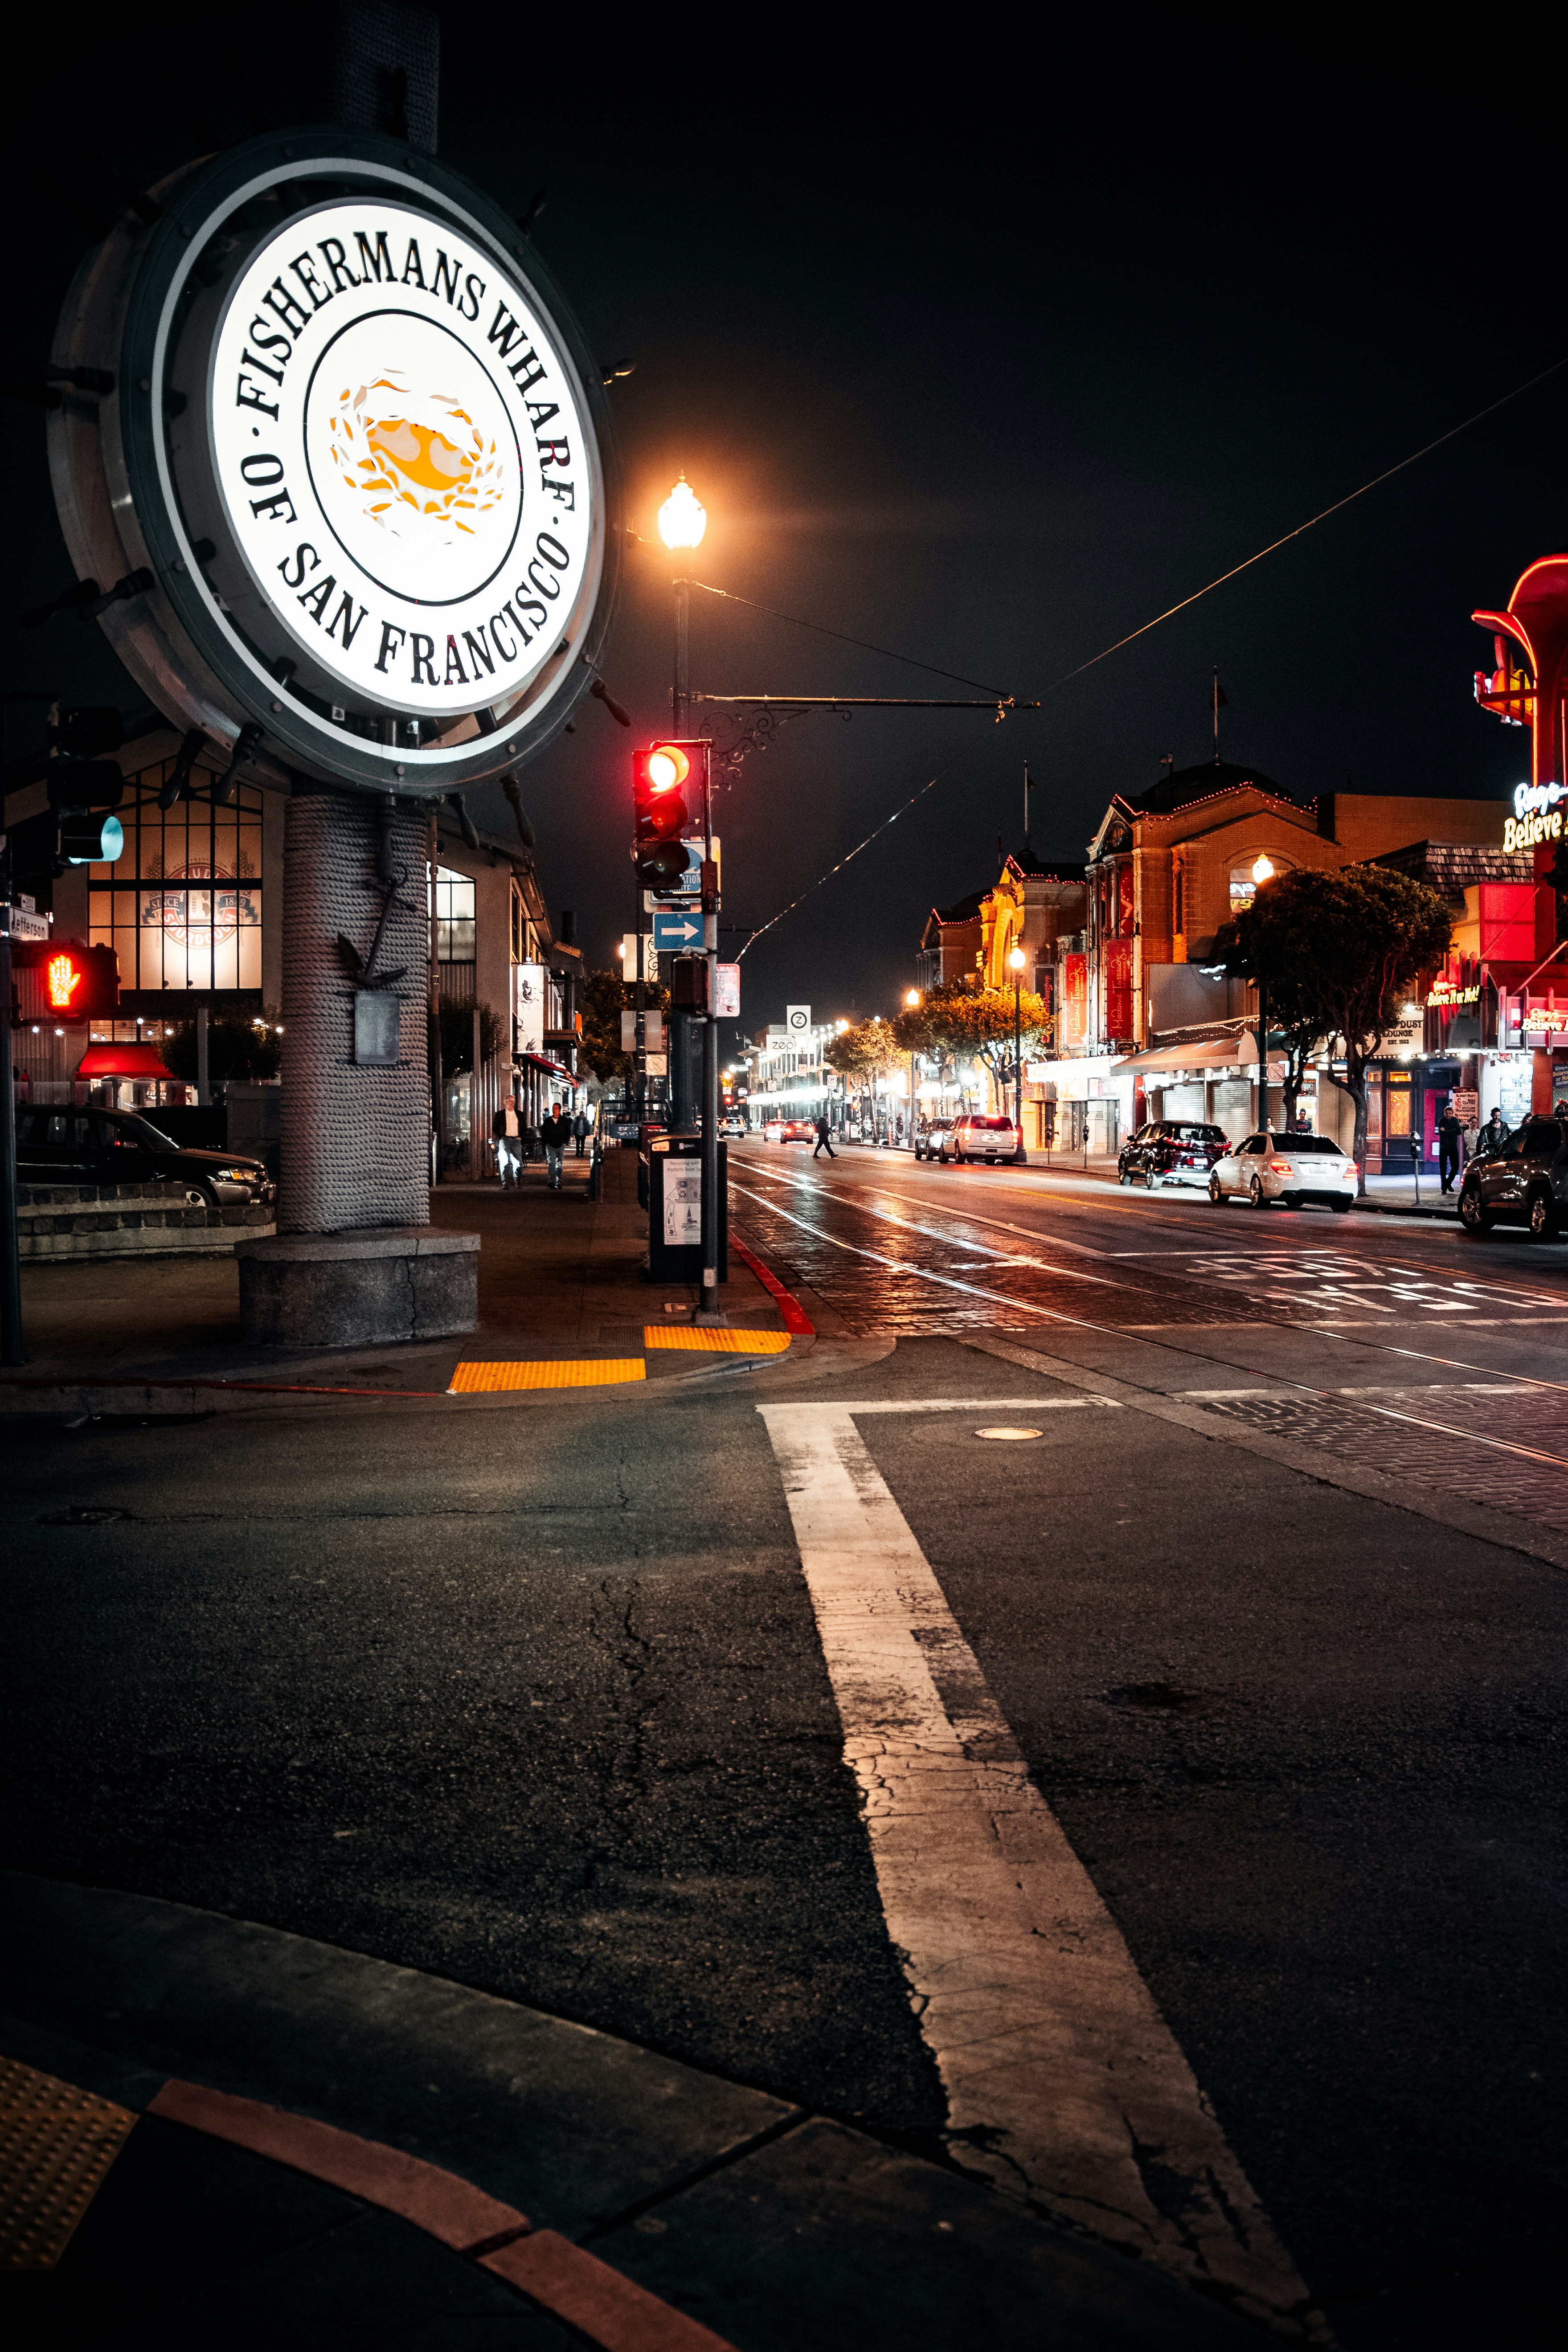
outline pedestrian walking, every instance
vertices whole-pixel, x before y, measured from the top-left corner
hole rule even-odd
[[[514,1190],[517,1186],[521,1169],[520,1126],[515,1103],[509,1100],[495,1112],[492,1122],[498,1171],[503,1190],[510,1183]]]
[[[1464,1129],[1462,1139],[1463,1161],[1466,1166],[1475,1158],[1479,1146],[1480,1130],[1476,1118],[1473,1115]]]
[[[1464,1129],[1450,1099],[1441,1114],[1438,1124],[1440,1189],[1444,1194],[1451,1192],[1460,1171]]]
[[[813,1155],[814,1161],[826,1147],[830,1160],[836,1159],[837,1155],[833,1148],[830,1125],[826,1116],[820,1116],[815,1123],[816,1141]]]
[[[584,1156],[586,1140],[591,1131],[590,1122],[584,1110],[580,1108],[572,1122],[572,1132],[574,1141],[574,1157],[580,1160]]]
[[[1510,1131],[1502,1118],[1500,1108],[1495,1105],[1487,1121],[1480,1129],[1478,1149],[1481,1157],[1494,1157],[1506,1140]]]
[[[541,1131],[551,1190],[560,1190],[562,1181],[563,1151],[572,1133],[572,1127],[560,1104],[552,1102]]]

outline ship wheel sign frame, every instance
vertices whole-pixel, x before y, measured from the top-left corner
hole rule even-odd
[[[521,764],[560,732],[590,684],[612,607],[622,526],[602,382],[580,330],[519,228],[486,195],[435,159],[373,133],[312,128],[257,140],[176,172],[84,258],[57,329],[56,365],[103,389],[68,392],[47,428],[57,504],[78,577],[119,590],[100,618],[124,665],[172,721],[247,752],[250,772],[280,783],[292,772],[377,793],[443,793]]]

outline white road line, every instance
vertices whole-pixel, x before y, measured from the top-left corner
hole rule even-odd
[[[856,1427],[850,1404],[760,1405],[780,1470],[845,1737],[845,1758],[859,1786],[888,1932],[902,1956],[911,2000],[945,2085],[954,2151],[966,2165],[1060,2217],[1205,2287],[1295,2341],[1325,2345],[1332,2341],[1152,2000],[1116,1925],[1034,1783],[934,1575]],[[975,1397],[963,1406],[992,1411],[997,1402]]]
[[[776,1201],[756,1194],[731,1180],[731,1189],[750,1197],[776,1215],[848,1254],[857,1255],[891,1269],[1003,1306],[1012,1311],[1031,1314],[1052,1322],[1078,1323],[1080,1319],[977,1286],[847,1242],[782,1207]]]

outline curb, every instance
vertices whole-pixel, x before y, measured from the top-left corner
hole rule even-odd
[[[246,2149],[388,2211],[498,2275],[605,2352],[735,2352],[728,2342],[552,2229],[535,2231],[525,2216],[440,2167],[310,2117],[173,2077],[165,2082],[142,2112]]]
[[[762,1284],[779,1307],[787,1332],[794,1338],[816,1337],[816,1328],[796,1298],[746,1245],[731,1235],[729,1245]]]

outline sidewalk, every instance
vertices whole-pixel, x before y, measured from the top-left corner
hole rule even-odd
[[[563,1190],[552,1194],[542,1170],[528,1171],[515,1191],[492,1182],[444,1184],[432,1192],[432,1223],[479,1234],[479,1328],[460,1337],[338,1351],[248,1347],[238,1334],[238,1267],[233,1257],[89,1262],[23,1267],[23,1308],[28,1362],[20,1373],[0,1373],[0,1411],[197,1412],[262,1400],[270,1390],[320,1395],[446,1396],[458,1365],[538,1365],[537,1385],[573,1385],[544,1374],[549,1365],[607,1368],[577,1375],[575,1385],[605,1384],[614,1364],[637,1380],[676,1377],[731,1347],[725,1333],[691,1330],[696,1286],[651,1285],[642,1276],[648,1221],[637,1203],[637,1153],[612,1150],[604,1160],[601,1201],[588,1199],[589,1161],[567,1159]],[[767,1353],[809,1342],[808,1333],[791,1329],[773,1295],[732,1242],[729,1281],[719,1288],[719,1310],[730,1329],[767,1335]],[[687,1337],[686,1347],[647,1343],[650,1326]],[[466,1386],[499,1389],[501,1381],[468,1372]]]
[[[1048,2224],[943,2158],[887,2145],[839,2120],[667,2059],[646,2048],[461,1986],[271,1928],[154,1899],[0,1873],[9,1929],[0,1958],[0,2265],[10,2276],[10,2342],[20,2348],[109,2343],[153,2351],[365,2352],[563,2352],[582,2344],[614,2352],[1218,2352],[1261,2340],[1253,2326],[1152,2269]]]

